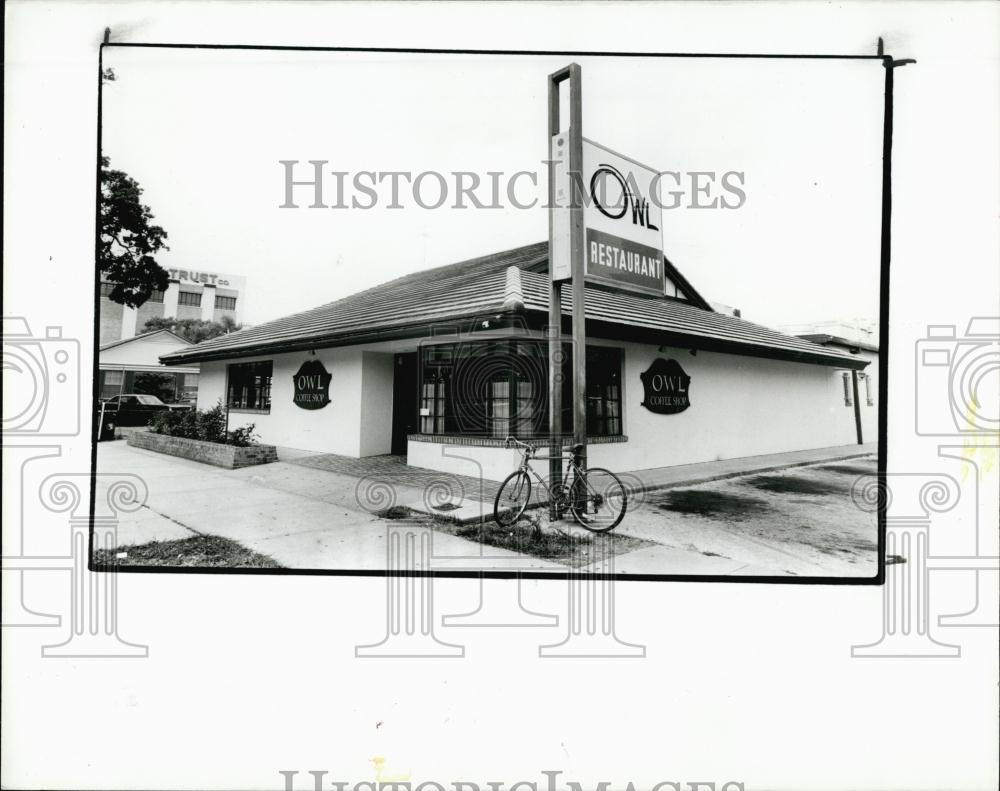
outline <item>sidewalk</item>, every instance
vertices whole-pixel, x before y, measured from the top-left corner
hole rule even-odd
[[[123,441],[99,443],[97,468],[100,473],[134,473],[140,475],[150,489],[146,506],[133,513],[122,514],[117,529],[118,546],[188,538],[200,534],[221,536],[270,557],[285,567],[299,569],[363,570],[383,571],[386,567],[386,533],[391,522],[379,518],[358,504],[355,478],[280,462],[235,470],[228,470],[184,459],[127,446]],[[433,554],[457,559],[482,555],[479,543],[434,530]],[[489,547],[490,557],[511,561],[521,568],[551,568],[552,564],[508,550]],[[98,500],[107,497],[107,481],[98,477]],[[408,491],[399,491],[400,499],[407,499]]]
[[[862,457],[877,453],[877,443],[865,443],[764,455],[693,464],[648,469],[628,472],[642,483],[642,491],[653,491],[714,481],[752,473],[760,473],[814,464]]]
[[[483,519],[492,520],[494,499],[501,483],[406,465],[402,457],[377,456],[358,459],[330,454],[312,454],[281,448],[278,457],[296,465],[354,477],[368,483],[379,482],[391,487],[395,495],[395,503],[405,505],[413,510],[462,524],[477,523]],[[638,492],[648,492],[715,481],[745,475],[868,456],[877,452],[877,443],[866,443],[738,458],[719,461],[619,472],[627,486]],[[454,507],[447,511],[437,510],[424,500],[439,499],[425,496],[435,486],[439,487],[436,494]],[[528,508],[538,508],[547,504],[536,485]],[[452,497],[446,496],[450,488]]]

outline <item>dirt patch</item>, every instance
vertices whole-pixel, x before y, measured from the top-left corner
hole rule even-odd
[[[434,527],[465,539],[529,555],[533,557],[559,562],[574,568],[586,566],[610,555],[619,555],[652,545],[651,541],[621,534],[606,534],[590,536],[580,536],[549,530],[540,530],[528,520],[521,520],[514,526],[502,527],[493,522],[449,527],[440,523]]]
[[[400,506],[396,505],[373,513],[374,516],[381,519],[392,520],[398,520],[410,518],[413,514],[412,510],[405,506]]]
[[[725,518],[737,521],[750,518],[770,510],[766,502],[760,498],[724,493],[713,490],[673,490],[651,497],[651,501],[662,510],[714,518]]]
[[[270,557],[252,551],[234,541],[217,536],[199,535],[188,538],[170,541],[152,542],[147,544],[123,546],[114,551],[98,550],[94,553],[94,565],[108,569],[126,566],[214,567],[237,568],[283,568]]]
[[[821,496],[835,494],[843,494],[845,490],[843,485],[833,484],[811,478],[789,475],[764,475],[746,479],[743,483],[770,492]]]
[[[863,475],[871,475],[877,473],[877,467],[874,462],[869,465],[834,464],[822,466],[818,468],[824,471],[829,471],[846,475],[858,476]]]

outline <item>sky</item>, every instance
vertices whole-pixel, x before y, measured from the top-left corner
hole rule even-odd
[[[242,319],[255,324],[323,304],[400,275],[548,239],[548,217],[543,206],[547,129],[546,76],[570,62],[569,57],[251,51],[108,47],[103,60],[117,78],[103,87],[102,151],[144,187],[143,198],[169,236],[170,250],[157,256],[161,266],[242,275],[248,278]],[[663,252],[708,300],[740,308],[745,319],[775,327],[819,321],[878,321],[884,69],[879,61],[757,59],[576,57],[583,71],[583,135],[654,168],[682,173],[680,207],[663,211]],[[309,160],[324,160],[324,198],[335,203],[335,171],[346,171],[345,199],[369,200],[350,183],[359,171],[440,171],[450,183],[447,203],[437,209],[422,208],[404,181],[394,209],[388,181],[379,186],[375,208],[310,208],[312,188],[295,187],[296,208],[279,208],[285,199],[285,160],[297,160],[295,179],[313,178]],[[455,208],[454,171],[481,173],[480,199],[490,205],[489,172],[502,172],[501,208]],[[535,208],[514,207],[505,195],[508,177],[520,171],[535,172],[538,186],[522,175],[514,195],[521,204],[540,199]],[[692,208],[692,201],[739,203],[737,194],[722,188],[723,173],[746,194],[740,208]],[[426,205],[438,199],[437,180],[427,177],[419,194]],[[690,172],[715,173],[696,177],[710,192],[693,197]]]

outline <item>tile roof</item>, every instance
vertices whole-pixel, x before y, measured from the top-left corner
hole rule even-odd
[[[522,310],[544,323],[548,309],[547,241],[407,275],[325,305],[215,338],[160,357],[162,362],[173,365],[213,359],[225,359],[387,339],[391,337],[427,337],[435,323],[496,312],[507,312],[523,300]],[[601,325],[594,329],[627,330],[649,343],[679,343],[683,346],[860,368],[868,362],[831,347],[825,347],[692,304],[664,298],[648,297],[587,287],[587,321]],[[509,267],[516,267],[520,274],[521,300],[511,298],[516,285],[508,276]],[[564,314],[571,312],[572,297],[566,287],[563,299]],[[694,303],[708,305],[692,288],[689,293]]]
[[[98,350],[102,351],[119,346],[141,340],[162,333],[167,333],[182,343],[192,345],[192,342],[184,338],[170,330],[163,328],[149,331],[130,337],[107,343],[99,346]]]
[[[677,343],[697,348],[747,353],[759,356],[862,367],[866,361],[843,352],[835,350],[726,314],[706,310],[680,301],[588,288],[586,294],[586,313],[588,322],[624,325],[633,329],[633,334],[641,335],[643,329],[650,332],[649,342],[664,343]],[[526,310],[548,311],[548,275],[525,272],[522,276],[522,288]],[[570,314],[572,310],[572,296],[566,288],[562,302],[563,314]],[[661,333],[669,337],[665,340],[660,340]]]

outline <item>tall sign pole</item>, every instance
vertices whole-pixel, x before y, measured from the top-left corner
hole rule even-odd
[[[549,183],[549,268],[550,276],[549,343],[550,484],[554,490],[562,483],[562,378],[561,374],[562,344],[562,282],[570,280],[573,300],[572,313],[573,408],[574,442],[584,445],[579,464],[586,470],[586,334],[585,330],[584,207],[581,71],[579,64],[571,64],[548,77],[548,145],[550,154]],[[559,85],[569,80],[569,127],[567,132],[561,132]],[[558,517],[553,501],[550,505],[550,518]]]

